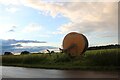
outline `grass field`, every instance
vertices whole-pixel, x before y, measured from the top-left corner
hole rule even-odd
[[[66,54],[64,53],[53,53],[52,55],[46,54],[37,54],[21,55],[6,55],[2,56],[2,65],[7,66],[16,66],[27,67],[38,68],[42,68],[59,69],[73,69],[90,70],[115,70],[119,69],[120,63],[120,49],[107,49],[103,50],[94,50],[86,51],[84,54],[84,55],[72,58]]]

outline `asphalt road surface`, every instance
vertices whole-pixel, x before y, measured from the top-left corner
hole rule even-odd
[[[3,66],[2,69],[2,78],[118,78],[119,75],[117,74],[120,72],[116,71],[89,71],[73,70],[62,70],[46,69],[39,69],[31,68],[15,67],[11,67]]]

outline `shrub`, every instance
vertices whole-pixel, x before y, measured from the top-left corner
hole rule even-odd
[[[21,55],[25,54],[29,54],[31,53],[27,51],[23,51],[22,50]]]
[[[5,52],[4,55],[13,55],[13,53],[11,52]]]

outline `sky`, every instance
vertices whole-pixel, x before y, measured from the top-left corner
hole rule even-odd
[[[64,36],[70,32],[76,32],[84,34],[87,38],[89,42],[89,46],[106,45],[113,44],[117,44],[118,42],[118,20],[117,22],[118,14],[118,7],[117,2],[103,2],[99,0],[97,0],[101,2],[96,2],[93,0],[95,2],[89,1],[83,2],[82,0],[78,0],[77,3],[75,0],[67,1],[63,1],[59,2],[57,1],[39,0],[0,0],[0,39],[5,40],[25,40],[42,41],[47,43],[40,43],[36,42],[30,43],[23,42],[25,43],[19,43],[23,46],[45,46],[62,47],[62,43]],[[17,43],[15,43],[15,44],[19,44]]]

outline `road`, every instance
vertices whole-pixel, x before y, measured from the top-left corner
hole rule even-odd
[[[89,71],[73,70],[61,70],[45,69],[39,69],[31,68],[15,67],[9,67],[3,66],[2,69],[2,77],[5,78],[118,78],[118,72],[116,71]]]

